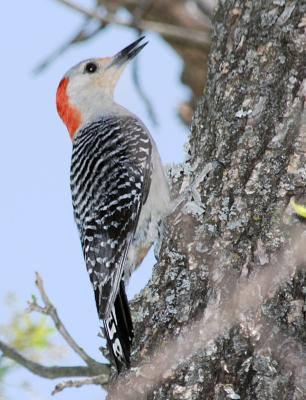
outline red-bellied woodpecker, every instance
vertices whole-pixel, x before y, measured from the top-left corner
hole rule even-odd
[[[57,111],[68,128],[73,144],[71,167],[71,189],[75,220],[79,231],[86,265],[93,286],[99,318],[103,321],[107,341],[118,370],[129,366],[133,327],[124,285],[131,273],[141,262],[156,238],[160,221],[167,211],[170,203],[168,187],[156,145],[143,123],[134,115],[123,107],[115,103],[113,99],[114,88],[126,65],[147,43],[141,44],[142,37],[111,58],[89,59],[78,64],[67,72],[57,88]]]

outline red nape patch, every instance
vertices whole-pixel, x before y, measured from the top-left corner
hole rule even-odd
[[[67,93],[67,89],[69,81],[69,78],[63,78],[60,83],[57,90],[56,99],[57,111],[63,121],[66,125],[70,135],[71,139],[73,139],[75,133],[80,125],[82,121],[81,114],[77,108],[72,106],[69,102],[69,99]]]

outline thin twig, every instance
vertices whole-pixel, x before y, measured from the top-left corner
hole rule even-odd
[[[205,27],[205,30],[198,30],[154,21],[142,20],[138,21],[136,25],[135,20],[130,22],[121,20],[113,14],[109,13],[106,15],[102,15],[97,11],[88,9],[70,0],[55,0],[69,7],[74,10],[94,19],[98,20],[103,23],[113,23],[122,26],[135,28],[143,31],[148,30],[156,32],[164,36],[179,40],[184,42],[188,42],[206,47],[210,46],[211,41],[209,32],[212,30],[210,26]]]
[[[50,54],[40,63],[33,69],[33,73],[36,75],[40,73],[48,67],[52,63],[69,49],[71,45],[87,40],[91,38],[99,32],[104,27],[101,23],[98,27],[88,34],[85,31],[86,27],[91,20],[91,19],[87,17],[86,20],[82,26],[73,37],[56,49]]]
[[[212,15],[214,9],[216,5],[215,2],[211,1],[200,0],[196,0],[195,2],[198,7],[203,14],[210,18]]]
[[[79,43],[92,38],[108,24],[98,21],[98,26],[90,32],[87,32],[88,25],[92,22],[92,17],[86,16],[81,26],[78,30],[73,36],[73,37],[63,44],[49,55],[47,58],[34,68],[33,73],[35,74],[39,74],[58,58],[60,56],[69,49],[71,45]],[[99,7],[97,7],[96,10],[97,11]]]
[[[154,108],[149,98],[146,94],[140,82],[139,75],[139,58],[136,57],[132,65],[132,74],[133,82],[138,93],[141,99],[154,126],[158,126],[158,122]],[[133,14],[133,17],[135,25],[138,26],[140,21],[145,16],[147,11],[149,10],[152,5],[152,0],[141,0],[138,5]],[[143,30],[137,29],[139,38],[143,34]]]
[[[133,14],[134,19],[139,19],[143,18],[150,9],[153,4],[153,0],[140,0]]]
[[[154,125],[154,126],[158,126],[158,122],[154,108],[150,100],[143,89],[139,79],[139,67],[138,69],[139,63],[138,64],[139,58],[135,58],[133,62],[132,71],[132,76],[135,87],[138,93],[138,94],[143,102],[149,116],[149,117]]]
[[[104,385],[108,382],[105,382],[104,375],[99,375],[93,377],[81,380],[71,380],[67,381],[57,384],[51,394],[54,395],[62,391],[67,388],[78,388],[87,385]]]
[[[95,376],[100,373],[101,381],[102,383],[102,376],[105,384],[109,381],[110,373],[110,366],[107,364],[102,364],[93,367],[89,366],[45,366],[38,363],[30,360],[22,355],[17,351],[13,348],[0,340],[0,350],[4,356],[12,360],[21,365],[36,375],[46,378],[53,379],[67,377],[82,377]]]
[[[35,299],[31,302],[29,302],[29,307],[30,311],[36,311],[47,315],[51,317],[57,330],[61,335],[70,347],[78,354],[87,365],[92,367],[99,366],[103,365],[92,358],[85,352],[83,348],[79,346],[71,336],[67,330],[63,323],[59,317],[56,309],[50,300],[44,288],[43,280],[40,275],[36,271],[36,284],[37,286],[44,304],[44,308],[38,305]]]

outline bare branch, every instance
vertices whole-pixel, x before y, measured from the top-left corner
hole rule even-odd
[[[96,361],[87,354],[82,347],[79,346],[71,336],[67,330],[63,323],[59,317],[56,309],[50,300],[44,288],[43,280],[40,275],[36,271],[36,284],[39,290],[42,299],[44,303],[44,307],[39,306],[35,300],[29,303],[29,311],[36,311],[47,315],[51,317],[57,330],[61,335],[70,347],[77,353],[88,366],[95,367],[100,367],[104,365]]]
[[[196,0],[195,2],[201,12],[210,18],[212,15],[214,8],[216,5],[214,1],[200,0]]]
[[[121,20],[113,14],[109,13],[106,15],[101,15],[97,10],[90,10],[69,0],[56,0],[59,2],[87,16],[97,20],[103,23],[113,23],[122,26],[135,28],[142,31],[149,30],[160,34],[166,37],[170,37],[174,39],[199,45],[206,47],[210,46],[210,33],[211,27],[209,26],[205,27],[206,32],[201,30],[197,30],[174,25],[156,22],[157,21],[140,20],[136,22],[135,20],[130,22]]]
[[[99,363],[86,354],[86,353],[72,338],[59,318],[56,310],[45,291],[42,279],[38,273],[36,273],[36,284],[39,290],[42,299],[44,303],[44,307],[38,304],[34,298],[29,304],[29,309],[32,311],[36,311],[50,316],[59,332],[72,349],[86,362],[87,366],[45,366],[31,360],[21,354],[14,348],[0,340],[0,351],[4,357],[6,357],[14,361],[29,370],[34,374],[45,378],[52,379],[68,377],[99,377],[99,383],[96,384],[104,385],[109,382],[111,373],[111,368],[109,364],[105,364]]]
[[[154,0],[140,0],[136,8],[133,13],[133,17],[136,23],[141,19],[143,19],[146,14],[150,9],[152,5],[153,1]]]
[[[6,344],[0,340],[0,350],[4,356],[12,360],[21,365],[36,375],[46,378],[53,379],[64,377],[82,377],[95,376],[100,373],[101,382],[103,377],[105,385],[109,379],[110,373],[110,369],[109,365],[105,364],[101,364],[97,366],[93,367],[89,366],[45,366],[38,363],[30,360],[25,357],[13,348]]]
[[[158,124],[158,120],[153,106],[150,100],[146,94],[140,82],[139,77],[138,58],[136,58],[133,63],[132,70],[132,76],[135,87],[140,97],[143,102],[149,116],[149,117],[154,125],[157,126]]]
[[[33,73],[35,74],[39,74],[58,58],[67,51],[70,46],[80,41],[76,39],[82,34],[83,31],[81,29],[77,34],[73,36],[74,37],[63,44],[46,57],[43,61],[34,68]],[[95,35],[95,34],[101,30],[101,26],[94,31],[89,35],[87,35],[85,40],[89,39]]]
[[[100,385],[102,386],[108,383],[105,379],[104,375],[99,375],[93,377],[81,380],[72,380],[66,381],[62,383],[57,384],[51,394],[54,395],[62,391],[67,388],[78,388],[87,385]]]
[[[60,47],[53,51],[50,55],[46,57],[44,61],[43,61],[34,68],[33,73],[35,74],[39,74],[64,53],[66,52],[71,45],[82,42],[91,38],[96,35],[99,31],[103,29],[106,25],[101,23],[95,29],[90,32],[86,32],[88,25],[93,19],[90,17],[86,17],[84,22],[77,32],[67,42],[63,43]]]
[[[155,126],[159,125],[158,124],[157,118],[155,113],[154,108],[150,100],[147,96],[140,82],[139,77],[139,68],[138,57],[134,61],[132,68],[132,76],[135,87],[140,97],[144,104],[150,119]],[[146,13],[150,8],[152,4],[152,0],[141,0],[138,6],[133,14],[133,17],[135,25],[139,25],[139,23]],[[137,29],[139,37],[142,35],[143,31],[139,29]]]

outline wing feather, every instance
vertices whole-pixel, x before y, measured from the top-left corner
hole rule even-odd
[[[118,293],[120,283],[123,274],[129,248],[136,229],[142,205],[146,201],[150,187],[151,175],[151,144],[146,131],[142,124],[137,121],[137,127],[130,139],[127,133],[131,131],[129,124],[135,124],[135,119],[131,118],[122,124],[120,129],[116,128],[116,134],[125,135],[126,142],[116,139],[116,146],[121,146],[117,153],[116,160],[112,160],[113,166],[107,170],[112,171],[112,176],[106,173],[103,177],[104,194],[99,202],[92,205],[89,212],[81,223],[81,237],[85,261],[95,293],[96,304],[100,318],[106,319],[109,315]],[[100,165],[96,164],[96,168],[92,167],[96,175],[100,175],[96,172]],[[107,187],[113,188],[108,192]],[[114,178],[117,184],[114,186]],[[110,185],[105,184],[108,180]],[[102,168],[104,164],[100,163]]]

